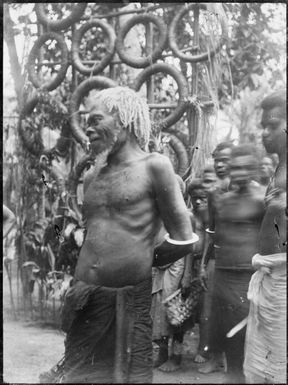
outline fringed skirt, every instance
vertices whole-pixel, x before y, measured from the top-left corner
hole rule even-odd
[[[151,278],[131,288],[125,289],[118,289],[88,285],[80,281],[76,282],[71,288],[66,296],[63,312],[62,328],[67,334],[65,345],[64,374],[61,382],[68,383],[111,383],[115,382],[134,383],[152,383],[152,325],[150,313],[151,301]],[[117,299],[121,290],[121,304]],[[117,347],[116,340],[119,342]]]

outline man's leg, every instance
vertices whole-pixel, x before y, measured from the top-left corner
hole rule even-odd
[[[247,294],[249,282],[252,273],[245,272],[230,272],[226,279],[225,283],[228,293],[226,298],[227,304],[225,311],[225,318],[223,323],[225,332],[225,336],[233,327],[237,325],[247,317],[249,310],[249,302],[247,298]],[[233,337],[229,338],[225,337],[225,350],[227,361],[227,373],[230,383],[243,383],[245,380],[243,371],[244,357],[244,350],[246,327],[239,330]]]
[[[127,311],[129,315],[130,324],[128,333],[127,356],[128,377],[127,382],[130,383],[152,383],[153,369],[152,344],[152,321],[150,313],[151,305],[151,281],[149,279],[134,287],[134,289],[128,293],[127,300]]]
[[[227,378],[230,383],[241,384],[245,383],[245,378],[243,373],[244,351],[245,335],[246,329],[247,328],[243,329],[230,339],[226,338],[225,350],[227,361]]]
[[[94,287],[78,282],[70,289],[70,294],[66,295],[65,303],[66,311],[62,312],[68,316],[61,321],[68,327],[65,345],[64,378],[61,382],[68,383],[111,383],[113,380],[113,370],[115,353],[115,334],[116,296],[115,291],[98,287]]]
[[[221,298],[222,285],[221,278],[221,274],[216,269],[214,275],[213,293],[211,307],[211,318],[210,316],[208,331],[209,329],[209,338],[208,338],[211,355],[211,357],[202,367],[197,370],[204,374],[207,374],[216,371],[222,370],[224,366],[223,343],[224,345],[225,337],[223,327],[222,317],[225,317],[223,313],[223,304]]]
[[[157,357],[155,361],[153,363],[153,367],[156,368],[160,366],[168,360],[168,346],[169,338],[168,336],[164,336],[160,339],[152,341],[155,342],[158,346],[159,347]]]
[[[172,353],[170,358],[164,363],[158,369],[164,372],[172,372],[177,370],[181,368],[180,367],[182,359],[183,341],[184,337],[184,331],[178,331],[173,334],[172,347]]]
[[[207,266],[208,284],[208,290],[203,293],[202,297],[200,313],[199,326],[199,344],[197,354],[194,360],[197,363],[202,363],[206,362],[209,357],[210,359],[209,334],[210,321],[211,313],[212,299],[214,280],[215,263],[215,259],[210,259]]]

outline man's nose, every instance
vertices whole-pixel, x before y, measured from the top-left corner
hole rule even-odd
[[[91,135],[94,131],[95,130],[91,127],[89,125],[86,131],[86,135],[88,136]]]

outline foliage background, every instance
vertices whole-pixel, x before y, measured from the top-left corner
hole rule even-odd
[[[198,64],[199,76],[198,91],[200,95],[214,97],[219,105],[218,114],[213,113],[207,119],[206,125],[215,139],[215,145],[222,140],[235,140],[239,142],[252,142],[262,151],[260,135],[260,103],[264,96],[274,89],[286,87],[286,3],[235,3],[221,3],[227,18],[229,39],[210,65],[204,63]],[[48,249],[40,249],[45,237],[45,225],[40,219],[46,218],[48,222],[56,212],[60,200],[60,194],[50,175],[39,168],[39,159],[24,149],[19,138],[17,125],[21,102],[15,92],[23,87],[25,99],[32,89],[27,77],[27,58],[31,48],[38,35],[34,3],[4,3],[4,39],[3,78],[4,82],[3,103],[3,201],[16,213],[18,230],[21,235],[18,244],[20,252],[19,267],[28,259],[37,261],[47,271]],[[55,90],[49,93],[49,103],[40,105],[26,122],[26,132],[31,134],[35,146],[53,147],[59,137],[60,132],[67,117],[67,107],[76,82],[70,65],[64,82]],[[53,160],[53,166],[64,180],[83,153],[80,147],[72,140],[68,140],[65,156]],[[174,80],[160,75],[154,76],[155,100],[160,103],[174,101],[178,97]],[[105,51],[105,40],[102,34],[91,35],[91,31],[86,33],[81,46],[81,56],[92,59],[99,58]],[[119,64],[113,73],[119,84],[129,84],[140,71]],[[178,27],[179,44],[185,47],[191,43],[191,20],[186,18]],[[190,84],[192,79],[191,65],[172,57],[165,57],[164,62],[174,65],[184,73]],[[111,11],[112,4],[89,3],[84,15],[99,14],[106,14]],[[175,4],[171,7],[164,7],[155,11],[169,25],[175,14],[182,5]],[[134,53],[144,50],[143,31],[138,26],[131,37]],[[213,29],[213,19],[201,24],[201,44],[211,44],[211,32],[207,26]],[[174,126],[177,133],[181,132],[181,137],[187,146],[187,121],[183,118]],[[46,51],[44,58],[51,62],[59,60],[59,52],[52,44]],[[71,3],[54,3],[53,8],[63,18],[71,8]],[[64,32],[69,49],[71,30]],[[114,9],[122,9],[123,3],[113,3]],[[85,78],[82,74],[76,74],[78,84]],[[129,7],[141,8],[141,3],[131,3]],[[23,236],[28,246],[23,254]],[[104,76],[110,76],[110,68],[104,70]],[[44,186],[42,177],[43,173],[48,183]],[[14,38],[16,51],[13,57],[13,42]],[[19,62],[18,74],[14,67]],[[131,16],[122,16],[122,22]],[[155,119],[160,111],[154,111]],[[56,242],[54,252],[60,246]],[[47,75],[51,71],[46,67]],[[157,40],[157,33],[153,38]]]

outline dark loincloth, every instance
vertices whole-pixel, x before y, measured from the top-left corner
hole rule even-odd
[[[88,285],[78,280],[67,293],[63,311],[62,328],[67,334],[65,346],[64,377],[61,382],[68,383],[115,383],[115,368],[116,312],[117,291],[121,290],[124,296],[125,306],[122,325],[123,329],[122,353],[123,358],[122,371],[123,382],[132,383],[152,383],[152,325],[150,313],[151,299],[151,278],[129,289],[117,289]]]
[[[209,334],[211,319],[211,311],[213,291],[214,279],[215,263],[215,259],[211,258],[208,262],[207,267],[207,287],[208,285],[207,291],[203,291],[200,299],[199,308],[199,339],[198,354],[199,354],[205,357],[210,350],[209,345]]]
[[[252,271],[242,270],[235,271],[215,268],[212,302],[210,336],[209,340],[211,351],[218,352],[225,352],[227,361],[228,372],[235,373],[241,377],[244,374],[242,369],[244,357],[244,348],[246,327],[244,328],[231,338],[227,338],[226,335],[229,331],[247,316],[249,312],[249,302],[247,298],[247,293],[249,285],[250,279],[253,273]]]

